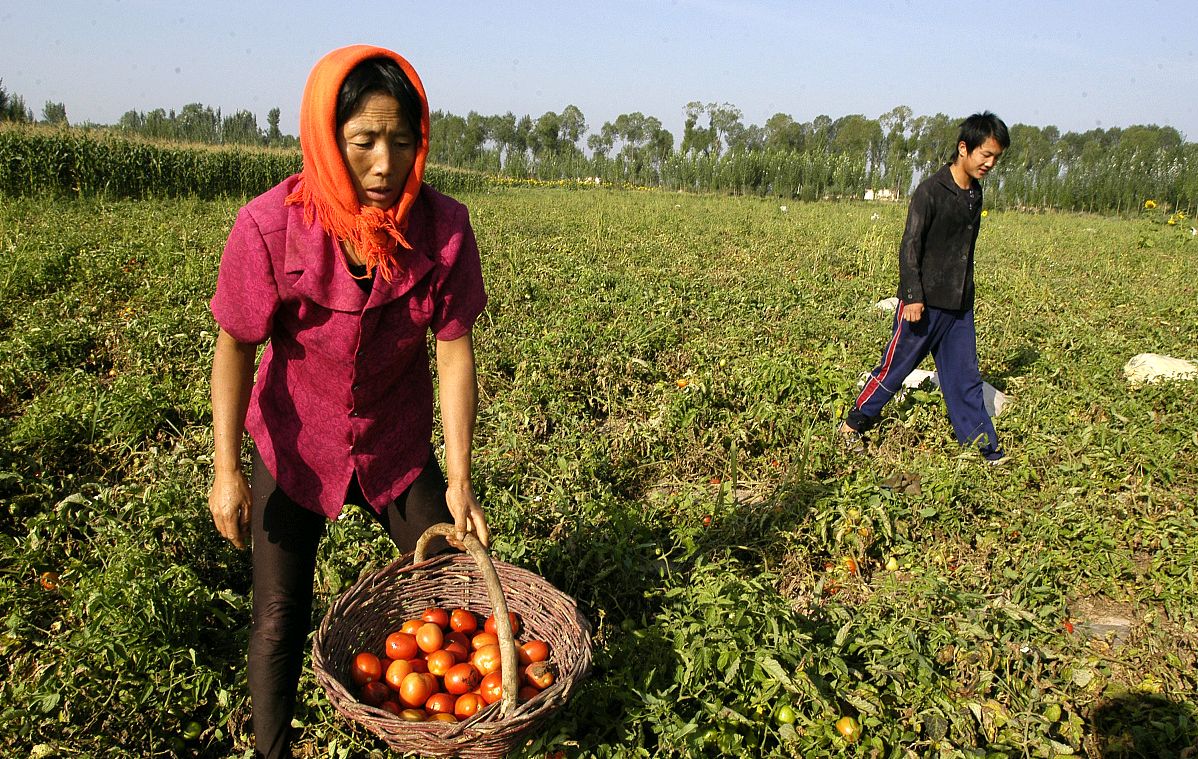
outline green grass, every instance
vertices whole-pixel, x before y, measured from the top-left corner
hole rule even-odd
[[[829,433],[888,336],[889,320],[871,305],[892,293],[904,207],[878,204],[808,204],[676,194],[515,188],[465,196],[481,245],[491,304],[476,329],[482,395],[475,470],[501,558],[533,569],[576,598],[595,627],[595,674],[525,750],[530,755],[1006,756],[1176,756],[1198,739],[1198,609],[1193,592],[1198,554],[1198,411],[1193,382],[1127,389],[1120,368],[1136,352],[1198,358],[1197,242],[1156,214],[1134,219],[990,212],[979,241],[979,350],[983,376],[1012,398],[996,425],[1013,461],[997,471],[955,446],[939,395],[917,391],[890,408],[867,458],[842,454]],[[217,537],[206,508],[212,451],[206,388],[215,330],[205,307],[237,201],[0,199],[0,411],[0,668],[0,753],[45,756],[244,756],[249,746],[244,656],[248,618],[248,558]],[[347,585],[394,555],[381,532],[357,517],[335,522],[321,552],[317,614]],[[336,715],[308,672],[299,713],[304,756],[365,756],[384,746]],[[1126,641],[1092,640],[1083,632],[1105,613],[1133,621]],[[848,747],[832,726],[842,713],[861,719],[863,740]],[[882,485],[896,471],[919,475],[922,492],[906,496]],[[44,570],[60,572],[60,588],[45,591],[37,579]],[[794,725],[778,725],[775,711],[792,705]],[[185,724],[201,723],[199,739],[181,741]]]

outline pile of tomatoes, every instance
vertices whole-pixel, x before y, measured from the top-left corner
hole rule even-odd
[[[408,620],[397,630],[388,635],[382,652],[359,651],[350,662],[350,679],[359,688],[358,695],[362,702],[391,712],[408,721],[437,721],[454,722],[467,719],[486,706],[501,699],[503,695],[500,646],[494,615],[487,618],[480,628],[478,617],[470,610],[429,607],[416,619]],[[530,639],[518,644],[516,652],[520,668],[518,701],[527,701],[554,683],[557,669],[549,659],[549,646],[545,641]],[[519,615],[509,612],[513,635],[518,640],[522,622]]]

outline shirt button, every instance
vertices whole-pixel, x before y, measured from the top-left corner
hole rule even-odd
[[[354,410],[355,411],[351,411],[350,416],[353,418],[358,418],[360,415],[358,411]]]
[[[361,389],[359,388],[362,386],[358,383],[354,383],[356,384],[353,384],[351,389],[352,391],[356,392]]]

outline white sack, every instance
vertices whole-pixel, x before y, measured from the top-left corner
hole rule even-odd
[[[1126,363],[1123,370],[1125,378],[1129,384],[1136,386],[1171,379],[1189,379],[1198,376],[1198,366],[1189,361],[1153,353],[1143,353],[1135,356]]]

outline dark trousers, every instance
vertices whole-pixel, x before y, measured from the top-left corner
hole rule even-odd
[[[875,424],[884,406],[902,386],[902,381],[930,353],[935,361],[939,382],[956,438],[963,445],[978,445],[985,458],[992,459],[1002,455],[993,423],[985,407],[983,396],[983,382],[979,373],[973,310],[947,310],[925,306],[922,319],[913,323],[900,319],[905,303],[900,302],[896,311],[892,335],[884,350],[880,364],[872,371],[847,418],[850,427],[862,432]]]
[[[252,621],[248,658],[248,676],[257,757],[290,757],[290,730],[307,637],[311,629],[313,586],[318,546],[325,530],[326,517],[299,506],[280,490],[255,449],[251,485],[253,498],[252,521],[252,564],[253,582]],[[446,484],[430,446],[430,459],[415,482],[380,514],[368,506],[355,477],[351,483],[344,502],[364,507],[386,530],[401,552],[410,552],[425,529],[435,523],[453,521],[445,501]]]

